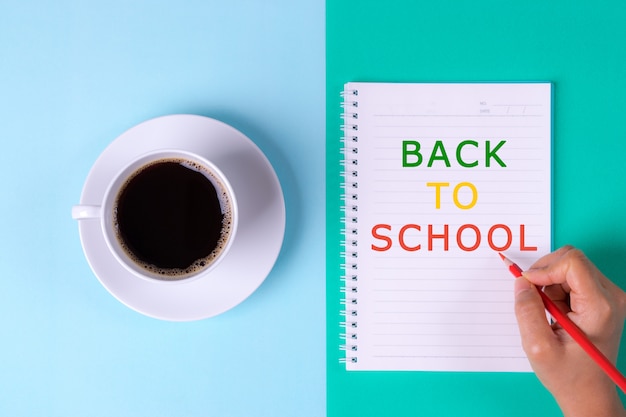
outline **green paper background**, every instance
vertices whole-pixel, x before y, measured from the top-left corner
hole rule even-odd
[[[340,92],[345,81],[423,82],[504,81],[548,81],[554,83],[554,192],[554,248],[570,243],[583,249],[605,274],[626,289],[626,233],[626,122],[626,3],[619,1],[576,2],[543,0],[513,1],[480,0],[474,1],[346,0],[327,0],[327,368],[329,417],[370,416],[495,416],[561,415],[557,405],[533,374],[491,373],[377,372],[347,372],[338,360],[343,356],[340,350],[340,237]],[[623,344],[618,365],[619,369],[626,370],[626,348]]]

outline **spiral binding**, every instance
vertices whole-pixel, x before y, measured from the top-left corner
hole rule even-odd
[[[342,325],[343,332],[340,336],[344,343],[339,348],[345,352],[345,358],[340,359],[340,363],[357,363],[358,341],[357,331],[358,325],[358,268],[357,264],[358,252],[357,242],[358,208],[358,159],[358,90],[344,90],[341,94],[343,111],[341,116],[343,120],[342,129],[342,171],[341,202],[344,215],[341,219],[343,225],[341,230],[344,249],[342,253],[343,262],[341,266],[343,271],[342,279],[342,310],[340,314],[344,317]]]

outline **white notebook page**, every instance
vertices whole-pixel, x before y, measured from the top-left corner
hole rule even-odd
[[[547,83],[430,84],[348,83],[345,87],[345,106],[347,171],[354,171],[357,199],[358,210],[346,233],[357,233],[358,245],[349,249],[357,267],[354,282],[348,281],[347,370],[512,371],[531,371],[521,345],[513,307],[513,278],[497,255],[500,250],[524,268],[551,250],[551,85]]]

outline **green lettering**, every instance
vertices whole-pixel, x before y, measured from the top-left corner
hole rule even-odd
[[[430,159],[428,163],[428,167],[432,167],[433,162],[436,160],[440,160],[444,161],[445,165],[449,168],[451,166],[448,158],[442,141],[438,140],[435,143]],[[440,155],[437,155],[438,150],[440,153]]]
[[[419,151],[420,151],[420,142],[415,141],[406,140],[402,142],[402,154],[403,152],[402,165],[404,167],[415,167],[419,166],[422,162],[422,156]],[[409,160],[409,156],[413,156],[410,162]]]
[[[471,140],[465,140],[460,143],[457,147],[456,152],[456,158],[459,164],[464,167],[469,168],[474,167],[478,165],[478,160],[468,163],[463,160],[461,156],[461,151],[463,147],[467,145],[471,145],[477,148],[478,148],[478,142]]]
[[[490,150],[490,141],[486,141],[486,160],[485,158],[486,167],[490,167],[490,158],[494,158],[498,164],[502,167],[506,167],[506,164],[500,159],[496,153],[506,142],[505,140],[499,142],[497,146],[492,150]]]

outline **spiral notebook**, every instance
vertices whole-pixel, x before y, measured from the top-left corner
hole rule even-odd
[[[551,137],[552,87],[550,83],[439,83],[431,84],[347,83],[343,92],[343,229],[345,345],[346,370],[393,370],[526,372],[531,370],[521,345],[513,307],[513,280],[497,255],[502,251],[524,268],[551,249]]]

